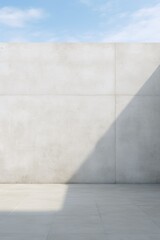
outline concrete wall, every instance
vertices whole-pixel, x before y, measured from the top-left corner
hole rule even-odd
[[[160,182],[160,58],[160,44],[116,44],[112,43],[92,44],[83,43],[69,44],[36,43],[30,44],[0,44],[0,183],[63,183],[67,182],[78,183],[151,183]]]

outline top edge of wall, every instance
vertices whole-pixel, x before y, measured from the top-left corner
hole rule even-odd
[[[79,45],[77,44],[82,45],[88,44],[93,45],[107,45],[105,44],[114,45],[120,45],[118,44],[130,45],[134,44],[139,45],[143,45],[152,44],[157,45],[155,44],[160,44],[160,42],[0,42],[0,44],[9,44],[7,45],[14,44],[23,44],[30,45],[30,44],[37,45],[38,44],[51,45],[53,44],[58,45],[68,44]]]

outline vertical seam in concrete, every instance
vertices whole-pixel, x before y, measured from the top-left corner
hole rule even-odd
[[[114,43],[115,49],[115,183],[117,183],[117,175],[116,177],[117,171],[117,157],[116,144],[117,142],[116,137],[117,137],[116,134],[117,136],[116,131],[116,99],[117,101],[116,96],[116,76],[117,78],[116,73],[116,43]]]

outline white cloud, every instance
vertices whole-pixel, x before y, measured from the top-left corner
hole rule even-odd
[[[115,32],[108,34],[104,34],[104,36],[103,41],[107,41],[112,42],[112,41],[119,42],[123,41],[128,42],[132,41],[133,42],[159,42],[160,40],[160,3],[156,5],[151,7],[140,9],[137,11],[131,14],[130,18],[125,20],[129,22],[119,30]]]
[[[38,19],[42,18],[44,15],[44,14],[43,10],[34,8],[26,9],[22,9],[10,7],[2,7],[4,8],[0,8],[0,24],[6,25],[10,27],[15,27],[20,28],[25,26],[27,22]]]
[[[81,3],[85,5],[91,9],[93,11],[98,13],[102,16],[105,16],[107,12],[111,10],[112,8],[113,2],[108,0],[106,3],[100,3],[96,0],[80,0],[80,4]]]

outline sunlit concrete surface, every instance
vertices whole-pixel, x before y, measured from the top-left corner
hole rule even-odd
[[[42,184],[38,185],[15,185],[17,184],[10,185],[0,185],[0,240],[7,240],[76,240],[160,240],[160,185],[139,185],[89,184],[62,185],[64,184],[46,185]]]

